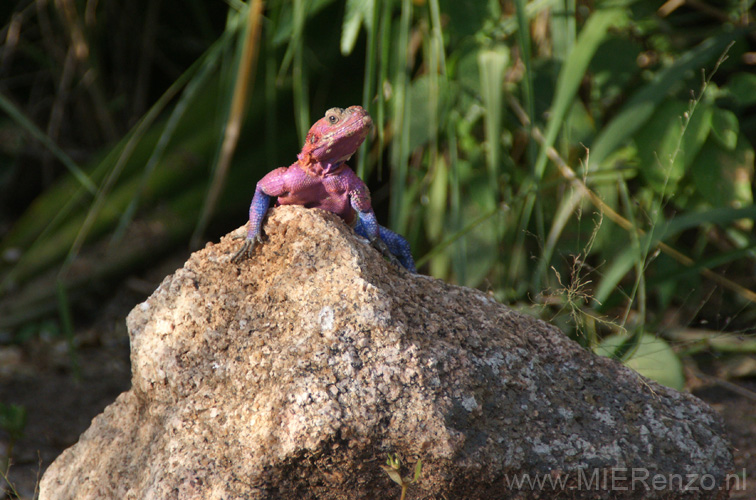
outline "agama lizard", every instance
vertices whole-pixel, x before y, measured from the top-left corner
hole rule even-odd
[[[408,242],[400,235],[378,224],[370,199],[369,191],[363,182],[345,162],[357,151],[372,127],[372,119],[360,105],[347,108],[331,108],[310,129],[297,161],[290,166],[276,169],[267,174],[258,182],[249,211],[249,225],[246,240],[238,252],[231,259],[233,263],[251,255],[256,242],[262,243],[262,223],[273,198],[277,198],[277,205],[300,205],[310,208],[319,208],[337,214],[360,235],[368,239],[373,246],[394,263],[399,263],[411,272],[417,272]]]

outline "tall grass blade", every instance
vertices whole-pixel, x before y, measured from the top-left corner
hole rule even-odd
[[[453,112],[447,124],[446,131],[446,137],[449,150],[449,203],[450,207],[449,222],[449,226],[452,232],[456,232],[461,230],[464,224],[462,208],[463,204],[462,182],[460,181],[458,159],[458,150],[456,130],[455,131],[457,114]],[[466,283],[468,274],[467,267],[466,240],[460,239],[454,243],[452,251],[452,260],[453,270],[457,280],[460,283]]]
[[[581,31],[558,76],[555,96],[551,107],[549,119],[534,167],[534,178],[529,182],[524,183],[521,192],[532,190],[532,183],[538,184],[542,178],[548,159],[547,151],[553,147],[558,135],[563,129],[565,117],[573,102],[577,91],[594,53],[610,28],[624,22],[626,16],[624,10],[618,9],[596,10],[590,17]],[[515,248],[522,248],[533,209],[537,199],[537,190],[527,196],[524,203]],[[520,278],[519,265],[513,260],[510,265],[509,278],[510,284]],[[538,281],[533,281],[534,291],[543,285]],[[541,269],[546,269],[549,263],[539,264]],[[538,237],[542,237],[540,223]],[[543,277],[542,272],[536,277]]]
[[[97,191],[97,188],[92,180],[76,163],[73,159],[61,149],[58,146],[47,134],[40,129],[30,120],[23,113],[13,102],[0,92],[0,108],[14,121],[23,128],[55,156],[69,171],[74,177],[90,194],[95,195]]]
[[[265,45],[262,57],[264,58],[265,70],[265,85],[264,89],[265,111],[265,115],[267,122],[265,129],[265,139],[266,163],[270,165],[276,164],[278,159],[276,147],[278,136],[278,126],[277,109],[278,101],[277,68],[279,61],[279,54],[274,50],[276,33],[274,29],[266,29],[264,33],[265,37]],[[266,21],[275,26],[280,24],[281,7],[269,9],[266,17]]]
[[[543,282],[543,280],[556,248],[561,235],[575,211],[586,195],[580,190],[574,189],[570,191],[569,195],[561,200],[554,216],[549,233],[543,246],[542,254],[537,266],[534,281],[539,283]]]
[[[549,119],[544,134],[544,142],[541,146],[535,169],[536,181],[542,178],[548,160],[547,153],[548,148],[553,147],[557,137],[562,129],[566,115],[572,105],[578,89],[590,62],[598,47],[605,37],[608,30],[624,23],[627,17],[623,9],[607,9],[596,11],[589,17],[579,35],[575,44],[559,74],[554,98],[550,111]],[[591,150],[591,159],[594,154]]]
[[[558,5],[553,8],[549,19],[551,31],[553,52],[556,59],[563,61],[572,53],[574,46],[576,35],[576,4],[575,0],[561,0]]]
[[[378,144],[377,143],[378,156],[376,159],[376,164],[381,165],[385,142],[386,109],[386,102],[389,97],[386,87],[390,87],[389,80],[391,71],[390,58],[393,42],[391,35],[393,26],[392,6],[392,2],[383,1],[385,2],[376,2],[382,5],[380,16],[380,48],[381,54],[379,59],[378,80],[376,84],[376,92],[377,102],[375,108],[376,112],[374,118],[374,123],[376,123]],[[382,181],[382,169],[378,169],[378,179]]]
[[[81,372],[77,348],[75,342],[75,335],[71,313],[71,307],[66,289],[62,280],[58,279],[56,283],[56,288],[58,304],[58,311],[60,320],[64,335],[66,339],[69,357],[71,364],[72,374],[75,380],[81,381]]]
[[[438,164],[438,135],[441,128],[440,119],[440,110],[441,102],[440,93],[441,79],[446,85],[446,65],[439,4],[437,0],[428,0],[430,16],[430,38],[428,42],[428,118],[428,136],[430,140],[428,147],[428,164],[432,167]],[[446,182],[445,178],[442,182]]]
[[[533,78],[533,65],[531,45],[530,27],[529,20],[527,13],[527,5],[526,0],[515,0],[516,16],[518,28],[517,35],[518,44],[520,51],[520,57],[525,67],[525,75],[522,82],[522,93],[525,104],[525,108],[529,116],[535,116],[535,108]],[[528,145],[531,167],[532,168],[534,164],[535,156],[537,152],[537,145],[534,141],[530,141]],[[528,126],[528,133],[531,128]]]
[[[530,21],[539,14],[548,9],[554,9],[559,7],[559,5],[565,0],[531,0],[525,4],[524,12],[527,20]],[[522,29],[525,24],[519,19],[518,15],[501,20],[499,28],[504,35],[511,36],[519,30]]]
[[[140,122],[127,142],[118,160],[112,169],[99,192],[86,217],[77,236],[72,245],[63,267],[63,272],[71,264],[84,242],[101,209],[107,202],[107,197],[120,176],[141,138],[157,117],[159,112],[166,106],[169,99],[173,97],[179,88],[178,83],[185,84],[185,79],[181,78],[175,82],[150,110]],[[188,72],[183,75],[188,75]]]
[[[168,147],[175,134],[178,127],[184,118],[189,107],[195,104],[195,100],[206,87],[216,68],[222,53],[228,45],[232,37],[232,30],[226,30],[219,40],[215,42],[201,59],[202,63],[187,83],[179,99],[176,103],[144,168],[139,186],[136,190],[131,201],[122,216],[111,240],[111,244],[119,241],[131,222],[140,204],[143,194],[158,165],[163,158]]]
[[[392,119],[392,135],[395,139],[392,143],[391,157],[392,171],[390,212],[391,226],[401,233],[405,232],[409,215],[405,210],[405,197],[407,186],[409,152],[409,127],[410,101],[408,94],[409,81],[408,76],[408,56],[411,22],[413,9],[412,0],[402,0],[398,37],[398,42],[396,46],[396,60],[394,64],[394,73],[392,95],[393,102]]]
[[[509,52],[506,46],[499,45],[492,49],[481,51],[478,55],[478,64],[480,79],[482,101],[485,108],[484,118],[486,142],[486,161],[488,169],[490,188],[494,193],[494,199],[498,202],[501,197],[499,186],[499,179],[501,164],[501,127],[503,116],[504,73],[509,62]]]
[[[224,138],[212,181],[196,228],[190,243],[193,248],[198,247],[201,238],[217,204],[217,200],[223,189],[230,165],[238,140],[244,116],[249,95],[253,89],[257,67],[257,62],[264,4],[263,0],[251,0],[247,13],[246,29],[243,47],[239,59],[230,112],[226,126]]]
[[[133,155],[143,144],[144,137],[148,135],[156,120],[172,100],[203,66],[208,58],[219,45],[224,44],[224,39],[219,39],[205,54],[188,69],[167,89],[127,135],[95,168],[91,175],[92,179],[104,179],[85,218],[80,221],[75,237],[68,240],[59,240],[53,243],[50,239],[73,214],[81,202],[84,192],[65,180],[56,186],[46,191],[17,223],[2,243],[2,248],[17,246],[26,248],[21,257],[3,277],[0,291],[13,284],[22,271],[26,275],[31,268],[45,268],[49,262],[44,260],[32,263],[32,259],[42,258],[43,255],[53,256],[47,251],[39,252],[39,248],[59,246],[59,250],[69,247],[67,260],[69,264],[78,252],[102,208],[109,202],[109,194]]]
[[[648,261],[650,245],[642,245],[637,231],[630,231],[631,247],[635,253],[634,265],[635,269],[635,281],[628,298],[628,303],[620,325],[624,327],[627,323],[633,304],[637,302],[637,307],[638,311],[636,324],[634,325],[635,331],[632,340],[634,344],[628,347],[634,352],[637,348],[637,343],[640,342],[640,332],[643,332],[645,328],[646,310],[646,285],[645,274],[646,266]],[[626,208],[627,218],[633,227],[638,227],[633,211],[629,191],[626,182],[620,178],[619,181],[619,190],[623,204]]]
[[[651,282],[656,285],[668,280],[675,280],[687,276],[695,274],[703,274],[706,270],[725,265],[744,258],[753,258],[756,253],[756,241],[751,241],[747,246],[732,250],[719,253],[706,258],[702,258],[688,266],[655,276]],[[743,298],[749,299],[748,295]]]
[[[477,218],[449,236],[416,261],[417,266],[420,267],[435,257],[440,253],[446,250],[446,248],[460,240],[469,233],[484,223],[488,221],[493,217],[498,215],[502,212],[502,207],[497,207],[482,214]]]
[[[375,92],[376,84],[380,87],[380,81],[376,82],[378,54],[377,55],[379,37],[380,11],[381,3],[374,0],[369,0],[370,10],[364,14],[367,36],[365,60],[365,69],[363,85],[362,106],[376,119],[374,108],[373,99]],[[366,162],[368,151],[368,147],[361,147],[358,152],[356,172],[360,178],[366,178],[368,174]],[[384,122],[374,121],[374,125],[376,129],[381,130]],[[342,54],[344,36],[342,33]]]
[[[293,93],[294,109],[297,127],[297,131],[300,144],[302,144],[311,124],[309,104],[309,86],[304,55],[305,48],[304,43],[304,29],[309,6],[309,2],[305,0],[294,0],[294,29],[291,44],[293,52],[292,74],[293,80]]]

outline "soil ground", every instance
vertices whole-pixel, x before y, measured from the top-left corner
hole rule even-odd
[[[27,409],[27,420],[23,437],[15,443],[9,475],[12,491],[0,476],[0,499],[17,498],[33,500],[41,474],[64,449],[76,443],[80,434],[89,427],[91,420],[121,393],[130,387],[130,371],[128,338],[124,318],[132,307],[146,298],[165,276],[183,263],[183,256],[155,269],[146,279],[127,281],[118,293],[103,307],[95,321],[76,335],[79,376],[74,378],[66,341],[59,339],[40,339],[26,342],[20,346],[0,346],[0,403],[21,405]],[[707,377],[707,384],[696,383],[695,394],[715,408],[722,416],[734,448],[735,472],[746,478],[731,494],[732,499],[756,499],[756,380],[735,381],[744,391],[734,393],[732,389]],[[7,455],[9,436],[0,429],[0,461]]]

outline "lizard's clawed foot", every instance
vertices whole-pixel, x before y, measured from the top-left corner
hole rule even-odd
[[[397,258],[391,252],[383,240],[379,238],[376,238],[369,243],[375,248],[385,257],[393,264],[398,267],[403,267]]]
[[[239,250],[231,257],[230,261],[234,263],[240,262],[246,258],[251,257],[253,251],[256,243],[258,242],[262,243],[262,239],[259,235],[254,237],[247,237]],[[234,237],[234,239],[241,239],[238,237]]]

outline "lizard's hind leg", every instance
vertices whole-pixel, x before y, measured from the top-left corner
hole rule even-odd
[[[403,267],[404,267],[411,272],[415,273],[417,272],[411,252],[410,246],[406,239],[400,235],[383,226],[379,226],[380,237],[385,243],[391,253],[398,258]]]

